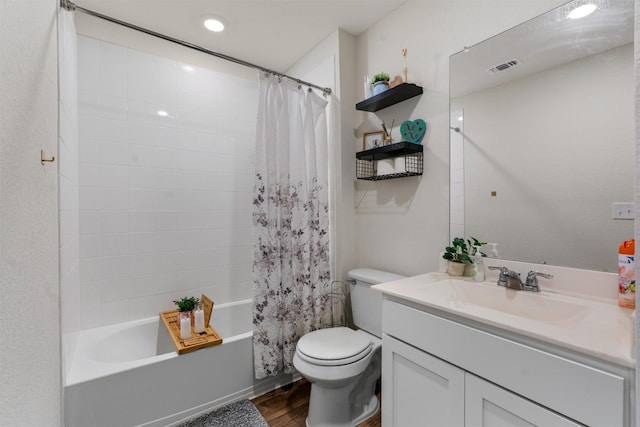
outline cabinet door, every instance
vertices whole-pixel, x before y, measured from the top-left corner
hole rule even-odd
[[[383,334],[382,391],[382,424],[386,427],[404,427],[435,426],[462,427],[464,423],[464,371],[454,366],[391,337]]]
[[[526,399],[471,374],[465,373],[465,414],[467,427],[530,427],[534,426],[549,427],[582,426],[573,421],[534,403]]]

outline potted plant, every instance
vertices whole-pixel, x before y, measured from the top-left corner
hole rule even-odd
[[[178,312],[189,312],[193,310],[198,306],[199,302],[199,298],[195,297],[184,297],[179,300],[174,300],[173,302],[178,308]]]
[[[442,257],[448,261],[448,267],[447,271],[450,276],[463,276],[466,264],[471,262],[471,259],[468,253],[468,247],[464,239],[459,237],[457,237],[452,240],[451,246],[447,246]]]
[[[373,94],[374,96],[388,90],[388,86],[390,77],[387,73],[379,73],[374,75],[370,83],[373,85]]]
[[[180,333],[180,338],[184,340],[191,337],[192,321],[192,317],[191,312],[197,307],[199,302],[199,298],[195,297],[184,297],[178,300],[174,300],[173,302],[178,308],[178,312],[177,325],[179,329]]]

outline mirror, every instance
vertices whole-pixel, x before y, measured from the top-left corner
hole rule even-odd
[[[620,243],[634,237],[634,220],[613,219],[615,202],[634,202],[634,93],[635,89],[633,36],[634,0],[589,0],[597,7],[594,12],[580,19],[567,18],[574,6],[586,4],[585,0],[576,0],[450,56],[452,234],[478,237],[481,241],[498,242],[499,257],[506,259],[612,272],[617,272],[617,254]],[[462,228],[454,223],[455,212],[461,212]]]

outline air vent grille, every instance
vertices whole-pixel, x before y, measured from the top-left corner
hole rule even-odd
[[[519,60],[514,58],[505,62],[489,68],[486,71],[490,74],[496,74],[496,73],[504,71],[519,65],[522,63]]]

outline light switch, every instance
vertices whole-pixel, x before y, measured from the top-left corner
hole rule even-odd
[[[633,220],[635,216],[635,208],[634,203],[614,202],[612,205],[612,219],[629,219]]]

